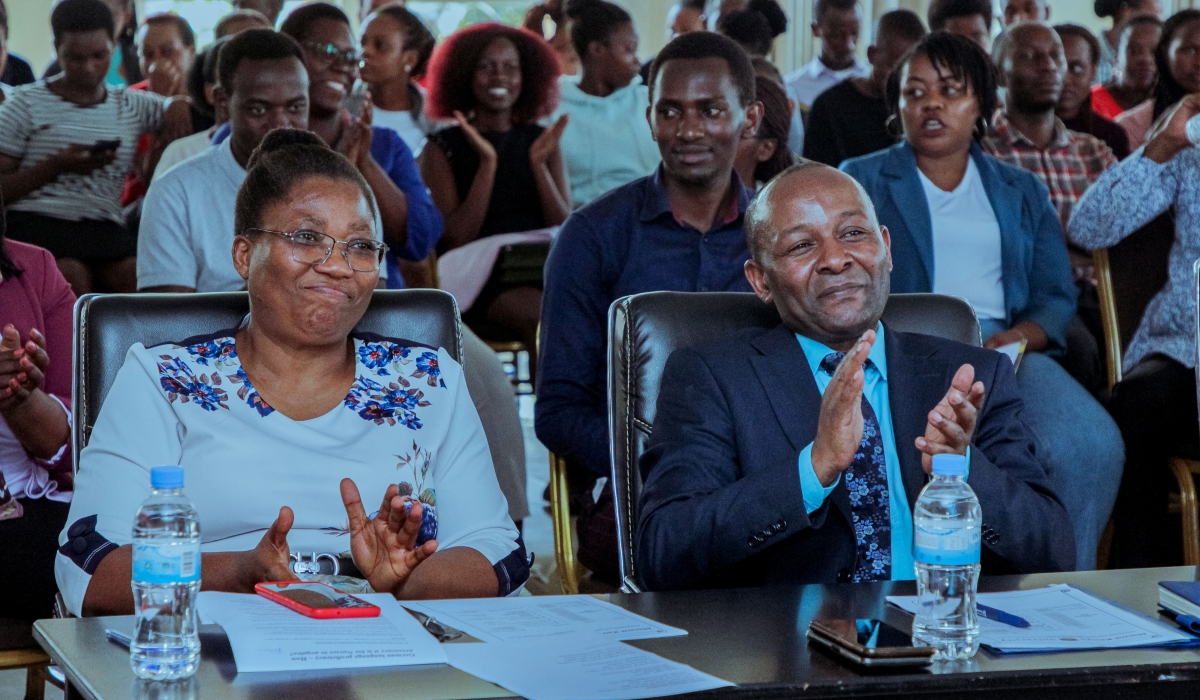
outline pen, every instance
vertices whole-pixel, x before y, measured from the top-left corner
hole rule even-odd
[[[1006,624],[1014,627],[1023,628],[1028,628],[1031,626],[1028,621],[1018,616],[1010,614],[995,608],[978,603],[976,602],[977,612],[985,618]]]
[[[113,629],[105,629],[105,637],[111,642],[128,650],[132,642],[132,638],[126,634]]]

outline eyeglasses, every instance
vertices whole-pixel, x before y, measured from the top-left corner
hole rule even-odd
[[[245,233],[270,233],[290,240],[292,245],[292,257],[294,261],[304,264],[315,265],[326,263],[337,244],[343,246],[342,253],[350,268],[359,272],[377,272],[389,246],[370,239],[354,239],[347,241],[342,241],[325,234],[309,230],[298,230],[292,233],[256,228],[247,228]]]
[[[301,46],[316,58],[327,65],[335,60],[350,68],[361,68],[364,62],[361,53],[353,49],[343,50],[331,43],[304,42]]]

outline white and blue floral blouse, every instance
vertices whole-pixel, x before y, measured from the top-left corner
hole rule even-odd
[[[78,615],[90,577],[101,559],[118,546],[130,543],[134,515],[150,491],[149,469],[160,464],[185,467],[185,492],[198,512],[204,553],[253,549],[284,505],[292,507],[296,520],[287,540],[293,553],[339,553],[349,550],[348,524],[338,485],[343,478],[353,478],[371,515],[390,484],[398,484],[402,498],[424,503],[425,515],[419,541],[437,538],[440,548],[473,547],[495,565],[502,595],[519,588],[528,574],[523,547],[498,485],[482,425],[468,393],[461,367],[445,352],[406,341],[355,334],[356,378],[343,402],[323,416],[297,422],[276,411],[257,392],[241,367],[231,330],[154,348],[133,345],[106,399],[80,463],[73,502],[56,563],[56,578],[71,610]]]

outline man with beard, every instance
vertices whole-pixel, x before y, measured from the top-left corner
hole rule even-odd
[[[1061,40],[1052,28],[1042,22],[1022,22],[1011,27],[997,39],[993,57],[998,70],[999,84],[1007,88],[1005,107],[993,119],[992,127],[982,142],[983,149],[1002,161],[1030,171],[1045,183],[1065,231],[1073,208],[1088,188],[1108,167],[1117,162],[1110,148],[1096,137],[1067,129],[1055,112],[1063,87],[1067,64]],[[1059,361],[1089,391],[1095,392],[1105,387],[1098,342],[1099,328],[1090,330],[1077,315],[1068,329],[1066,356]],[[1080,312],[1086,318],[1098,317],[1098,300],[1091,282],[1091,254],[1068,244],[1076,282],[1080,289]]]
[[[618,576],[614,513],[610,488],[604,488],[595,499],[592,485],[610,473],[608,428],[606,335],[609,304],[621,296],[650,291],[750,291],[741,267],[749,257],[741,221],[754,192],[744,187],[733,169],[740,140],[755,136],[762,117],[762,105],[755,100],[754,68],[745,52],[731,39],[714,33],[698,32],[678,36],[660,52],[650,70],[648,121],[663,161],[656,172],[608,192],[569,216],[557,235],[545,267],[535,428],[542,443],[578,469],[572,474],[572,489],[585,500],[578,525],[581,561],[601,580],[614,584]]]

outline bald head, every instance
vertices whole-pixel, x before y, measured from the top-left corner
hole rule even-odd
[[[833,348],[850,343],[878,322],[890,291],[890,239],[886,228],[879,226],[871,200],[861,186],[847,174],[821,164],[807,163],[791,167],[772,180],[757,196],[746,212],[745,225],[752,257],[745,267],[746,275],[759,298],[775,305],[787,327]]]
[[[861,209],[877,229],[878,224],[873,204],[862,186],[849,175],[827,165],[813,161],[808,161],[790,167],[771,180],[758,194],[748,207],[744,218],[748,247],[753,257],[764,265],[767,261],[762,257],[763,251],[771,249],[780,231],[774,223],[776,209],[805,198],[805,194],[817,192],[827,188],[853,188],[861,203]],[[780,208],[779,219],[784,216]]]

